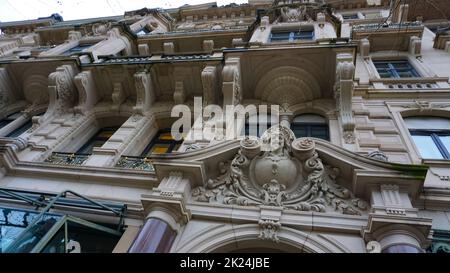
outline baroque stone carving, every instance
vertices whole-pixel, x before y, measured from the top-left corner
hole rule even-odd
[[[343,137],[346,144],[355,144],[356,139],[355,135],[353,131],[344,131]]]
[[[78,100],[78,95],[75,89],[73,79],[76,73],[74,67],[70,65],[63,65],[58,67],[55,72],[51,73],[48,78],[49,86],[48,85],[49,99],[49,104],[48,109],[44,116],[39,118],[40,117],[33,118],[33,128],[44,122],[53,116],[58,116],[68,112],[74,107],[74,103]]]
[[[271,220],[260,220],[258,224],[259,224],[260,228],[260,233],[259,238],[265,240],[271,240],[277,243],[279,242],[278,234],[278,230],[281,228],[281,224],[277,221]]]
[[[413,103],[415,104],[403,105],[400,106],[404,108],[415,109],[419,109],[420,112],[428,110],[436,109],[440,109],[450,107],[450,104],[446,104],[434,103],[427,101],[421,101],[417,100]]]
[[[310,19],[309,18],[306,11],[307,7],[305,6],[304,6],[296,8],[284,7],[280,9],[281,15],[283,22],[296,22],[306,20]]]
[[[224,96],[224,105],[235,105],[239,103],[242,99],[241,86],[240,63],[240,58],[226,58],[225,65],[222,71],[223,85],[222,91]]]
[[[295,139],[293,132],[287,127],[278,125],[268,129],[260,139],[245,138],[241,142],[239,151],[232,160],[220,163],[219,167],[220,173],[218,177],[210,179],[205,186],[195,188],[192,192],[193,201],[228,204],[246,206],[257,206],[261,205],[282,207],[302,211],[330,212],[335,211],[345,214],[359,215],[368,208],[366,202],[354,196],[350,191],[337,184],[336,180],[340,173],[339,169],[324,165],[315,149],[315,142],[308,138]]]

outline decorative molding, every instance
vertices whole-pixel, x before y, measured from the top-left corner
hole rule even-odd
[[[115,82],[113,85],[113,91],[111,97],[112,97],[113,105],[113,109],[119,110],[121,104],[126,100],[126,93],[121,82]]]
[[[64,65],[57,68],[55,72],[51,73],[48,78],[49,105],[46,113],[41,117],[33,118],[33,122],[35,126],[37,126],[50,119],[54,117],[62,116],[63,114],[68,113],[73,109],[74,105],[78,100],[78,93],[76,92],[75,85],[73,81],[75,75],[77,71],[73,66],[69,65]]]
[[[446,108],[450,107],[450,104],[448,103],[438,103],[421,100],[416,100],[415,99],[414,104],[408,104],[398,105],[403,108],[414,109],[419,109],[420,112],[428,110],[439,109]]]
[[[272,220],[261,220],[258,222],[260,229],[260,234],[258,238],[259,238],[263,240],[271,240],[277,243],[279,243],[278,232],[281,227],[281,226],[280,222]]]
[[[378,160],[386,162],[390,161],[389,160],[389,159],[383,152],[376,150],[377,151],[373,151],[369,153],[368,153],[367,157]]]
[[[375,241],[369,241],[366,246],[366,249],[368,253],[381,253],[381,244],[379,242]]]
[[[353,131],[355,127],[355,121],[353,116],[352,105],[352,101],[354,85],[353,77],[355,72],[355,67],[353,63],[353,56],[348,53],[342,53],[337,55],[336,77],[335,90],[335,96],[338,106],[340,113],[341,120],[344,131]]]
[[[203,101],[204,105],[216,104],[217,100],[217,85],[218,79],[217,74],[217,70],[216,66],[206,66],[203,70],[201,74],[201,77],[203,89]]]
[[[350,191],[335,183],[340,169],[329,166],[324,166],[315,149],[315,142],[309,138],[296,139],[292,131],[286,127],[277,125],[265,132],[260,141],[247,138],[241,141],[240,149],[231,162],[223,162],[219,164],[220,174],[217,178],[209,179],[205,186],[195,188],[192,192],[193,201],[216,203],[233,204],[244,206],[272,206],[303,211],[329,212],[336,211],[344,214],[361,215],[368,207],[367,203],[353,195]]]
[[[356,137],[354,131],[344,131],[343,136],[344,140],[346,144],[355,144],[356,140]]]

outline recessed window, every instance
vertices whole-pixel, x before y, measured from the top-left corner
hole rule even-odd
[[[83,50],[88,48],[92,46],[94,44],[81,44],[79,45],[74,47],[68,50],[61,55],[64,55],[69,56],[75,54],[81,53]]]
[[[420,77],[419,73],[415,70],[413,66],[406,60],[390,61],[383,61],[373,61],[374,64],[381,78],[407,78]]]
[[[140,30],[141,31],[136,32],[137,37],[138,36],[142,36],[150,33],[152,32],[145,27]]]
[[[254,136],[261,137],[266,130],[273,126],[277,125],[278,121],[277,117],[270,115],[252,115],[246,120],[245,127],[245,133],[244,131],[245,136]]]
[[[307,30],[298,29],[294,30],[273,30],[270,36],[270,41],[273,42],[292,42],[302,40],[312,40],[314,37],[314,31],[313,29]]]
[[[181,140],[178,141],[174,139],[171,133],[170,129],[166,129],[158,132],[158,133],[147,146],[142,153],[141,156],[144,157],[150,156],[152,154],[161,154],[170,153],[177,150],[181,145],[183,141]]]
[[[326,119],[320,115],[312,114],[304,114],[296,117],[291,124],[291,130],[295,133],[296,138],[308,137],[321,138],[319,139],[329,140],[329,127]]]
[[[92,154],[94,147],[102,147],[108,140],[118,129],[118,127],[106,127],[101,129],[82,146],[76,153],[79,154]]]
[[[355,19],[359,19],[358,14],[354,13],[355,14],[345,14],[341,15],[343,16],[343,19],[348,20]]]
[[[33,120],[29,119],[27,121],[6,135],[5,137],[18,137],[28,130],[32,127],[32,121]],[[12,122],[13,121],[22,116],[22,112],[17,112],[13,114],[12,114],[5,118],[1,120],[0,121],[0,129],[6,126]]]
[[[427,159],[450,159],[450,119],[434,117],[409,117],[404,119],[416,146],[418,149],[422,158]]]

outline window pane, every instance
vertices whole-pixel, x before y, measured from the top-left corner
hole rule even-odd
[[[441,136],[439,137],[441,141],[444,145],[448,153],[450,153],[450,136]]]
[[[170,145],[168,144],[155,144],[152,148],[151,153],[160,154],[167,153],[169,150]]]
[[[319,138],[323,139],[328,140],[328,128],[325,126],[312,126],[311,131],[311,137]]]
[[[422,136],[414,135],[412,137],[421,154],[422,158],[429,159],[443,159],[442,155],[438,149],[431,136]]]

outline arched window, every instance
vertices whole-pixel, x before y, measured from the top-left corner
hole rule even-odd
[[[102,147],[108,140],[118,129],[120,127],[104,127],[106,128],[102,128],[92,137],[75,153],[78,154],[92,154],[94,147]]]
[[[329,140],[329,129],[327,121],[324,117],[314,114],[303,114],[294,118],[294,119],[291,123],[291,129],[294,133],[297,138],[306,137],[311,137],[318,138],[326,140]]]
[[[151,155],[152,154],[159,154],[170,153],[174,151],[178,150],[183,141],[182,140],[178,141],[175,140],[172,136],[170,129],[166,129],[164,130],[160,130],[158,133],[151,141],[144,150],[141,155],[142,157],[146,157]]]
[[[253,115],[246,119],[245,128],[245,133],[244,131],[245,136],[255,136],[260,137],[265,131],[271,127],[276,125],[279,123],[277,117],[272,115]]]
[[[450,159],[450,119],[437,117],[408,117],[404,119],[416,146],[418,149],[422,158],[429,159]]]

